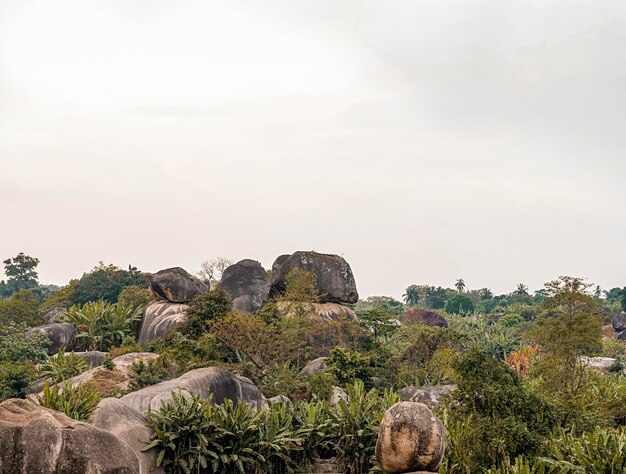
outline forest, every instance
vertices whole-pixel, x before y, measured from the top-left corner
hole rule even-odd
[[[209,395],[172,389],[170,402],[153,405],[145,413],[145,436],[137,450],[149,457],[149,469],[171,473],[213,472],[238,473],[339,472],[358,474],[383,471],[375,451],[384,412],[401,399],[426,403],[445,428],[445,453],[432,469],[441,473],[618,473],[626,470],[626,287],[602,288],[576,276],[558,276],[534,292],[521,282],[507,294],[495,294],[488,288],[471,289],[461,277],[447,288],[408,282],[401,301],[386,295],[359,299],[354,285],[331,286],[316,272],[315,259],[335,262],[339,257],[303,252],[302,265],[291,264],[294,256],[280,256],[270,271],[251,259],[235,263],[224,257],[205,262],[195,276],[175,268],[149,275],[131,265],[125,268],[102,263],[61,287],[39,283],[37,258],[21,253],[4,261],[5,278],[0,284],[0,401],[22,398],[82,422],[96,424],[108,402],[145,403],[134,395],[168,381],[185,380],[210,368],[251,395],[235,400],[216,389]],[[353,278],[348,264],[342,267],[345,281]],[[241,290],[250,274],[252,290]],[[323,471],[325,463],[336,469]],[[159,319],[152,327],[149,318]]]

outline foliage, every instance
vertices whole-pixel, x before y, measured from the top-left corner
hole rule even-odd
[[[47,348],[50,342],[46,334],[36,332],[28,337],[26,337],[27,327],[25,324],[19,324],[11,323],[7,325],[0,325],[0,363],[5,361],[12,362],[22,362],[31,361],[35,363],[41,362],[47,358]]]
[[[112,357],[108,354],[104,357],[104,358],[102,362],[102,367],[103,367],[107,370],[111,371],[111,370],[115,369],[116,365]]]
[[[99,397],[98,393],[93,387],[88,384],[81,384],[77,386],[73,386],[69,383],[62,384],[55,384],[51,386],[49,382],[45,382],[42,395],[37,395],[37,403],[41,406],[59,411],[70,417],[79,421],[89,422],[93,411],[99,402]]]
[[[50,377],[56,383],[58,383],[80,374],[88,369],[89,365],[87,361],[84,357],[76,355],[73,351],[66,355],[65,348],[61,348],[57,354],[47,357],[47,359],[39,365],[38,370],[40,376],[45,377]]]
[[[367,329],[372,332],[375,338],[380,337],[386,338],[392,335],[397,329],[398,324],[395,319],[396,315],[379,306],[371,309],[357,312],[357,314],[360,324]]]
[[[25,398],[29,392],[36,373],[34,365],[27,362],[2,362],[0,365],[0,401],[10,398]]]
[[[225,269],[234,264],[234,262],[226,257],[219,257],[206,261],[202,262],[200,271],[195,274],[204,282],[211,287],[214,284],[220,281],[222,275]]]
[[[117,303],[120,292],[126,287],[134,285],[147,289],[147,282],[145,276],[136,268],[129,265],[128,269],[124,270],[114,265],[106,265],[101,262],[89,272],[84,274],[75,285],[69,299],[72,305],[82,306],[90,302],[101,301],[105,301],[109,303]]]
[[[505,357],[505,361],[506,365],[512,368],[523,377],[524,376],[528,375],[538,357],[539,345],[532,346],[528,345],[523,345],[516,351],[514,351]]]
[[[132,285],[124,288],[118,295],[118,303],[125,307],[136,308],[138,307],[145,308],[150,301],[151,297],[148,289],[136,285]]]
[[[409,306],[416,306],[420,302],[421,298],[421,293],[418,285],[411,285],[406,288],[404,295],[403,293],[404,302]]]
[[[285,282],[285,289],[280,298],[281,300],[294,302],[307,303],[317,303],[320,299],[318,291],[316,278],[314,273],[298,268],[294,268],[286,275]]]
[[[329,356],[332,349],[338,346],[348,348],[354,351],[366,351],[373,347],[374,341],[373,334],[366,330],[357,322],[345,320],[338,320],[334,321],[305,321],[301,329],[301,333],[306,340],[309,347],[308,358],[324,357]]]
[[[72,296],[78,284],[78,279],[72,279],[67,285],[54,292],[49,293],[41,305],[40,312],[44,313],[55,308],[68,308],[72,306]]]
[[[24,323],[30,326],[35,326],[42,323],[38,313],[39,303],[39,297],[31,290],[23,289],[13,293],[10,298],[4,299],[0,299],[0,324],[17,323]]]
[[[133,324],[141,319],[143,314],[142,307],[126,307],[120,303],[114,304],[102,301],[85,303],[82,307],[73,306],[61,316],[62,321],[71,323],[76,330],[77,348],[84,350],[97,350],[108,351],[111,347],[121,345],[132,340]]]
[[[36,268],[39,263],[38,259],[24,254],[22,251],[16,256],[3,261],[4,267],[4,272],[8,280],[0,282],[0,297],[8,297],[21,290],[35,289],[38,285],[38,275]]]
[[[370,361],[369,357],[358,352],[354,352],[341,347],[336,347],[330,351],[330,356],[326,361],[329,372],[338,380],[340,384],[344,384],[352,382],[358,379],[364,379],[368,376],[366,371]]]
[[[456,314],[466,314],[473,313],[475,308],[473,303],[471,299],[467,296],[463,294],[457,294],[447,301],[445,305],[445,311],[449,313]]]
[[[228,293],[218,288],[198,295],[189,303],[189,308],[187,312],[187,322],[180,329],[181,333],[193,338],[198,338],[204,333],[209,331],[212,325],[217,322],[232,311],[232,300]]]
[[[175,377],[176,368],[174,364],[168,356],[162,356],[156,359],[150,359],[147,361],[138,361],[133,363],[132,368],[133,372],[131,376],[130,389],[134,391]]]

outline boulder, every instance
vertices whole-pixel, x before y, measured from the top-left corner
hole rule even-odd
[[[283,293],[286,287],[286,278],[291,270],[300,269],[311,272],[315,275],[321,303],[356,303],[358,299],[358,294],[354,277],[350,266],[345,259],[339,256],[308,251],[299,251],[288,257],[280,256],[274,263],[272,269],[270,296],[277,296]]]
[[[336,386],[333,386],[333,390],[329,401],[330,406],[336,406],[339,402],[340,400],[344,400],[349,401],[349,397],[347,393],[341,388]]]
[[[626,330],[622,330],[624,331],[620,331],[617,335],[616,338],[621,341],[626,341]]]
[[[74,328],[72,324],[66,323],[51,323],[31,328],[26,334],[27,339],[31,335],[38,332],[47,335],[50,341],[50,344],[48,348],[48,355],[56,354],[62,348],[70,348],[73,341],[74,333]]]
[[[151,472],[155,474],[163,474],[165,471],[161,468],[156,468],[150,472],[150,469],[155,461],[158,451],[154,448],[148,451],[142,451],[147,445],[143,442],[149,440],[153,432],[146,424],[145,418],[138,412],[134,410],[117,398],[104,398],[99,403],[93,413],[92,420],[92,425],[115,435],[131,448],[138,458],[140,462],[140,474],[147,474]]]
[[[617,331],[622,331],[626,329],[626,312],[620,312],[619,314],[614,317],[611,321],[611,325],[612,325],[614,330]]]
[[[456,389],[456,385],[441,385],[437,386],[431,386],[417,387],[411,386],[405,387],[399,390],[399,395],[402,400],[422,403],[426,405],[430,408],[433,408],[439,404],[445,397]]]
[[[446,444],[445,431],[441,422],[426,405],[414,402],[399,402],[390,407],[383,416],[375,450],[377,461],[382,470],[390,474],[408,473],[415,471],[436,471],[442,462]]]
[[[284,395],[277,395],[279,396],[272,397],[268,399],[267,400],[268,404],[273,405],[271,404],[284,403],[290,405],[294,405],[290,398]]]
[[[43,314],[44,324],[48,324],[56,322],[58,318],[59,318],[66,312],[66,308],[58,307],[60,308],[54,308]]]
[[[581,364],[590,368],[601,371],[606,370],[612,366],[618,361],[614,358],[604,357],[591,357],[581,356],[580,359]]]
[[[172,303],[161,300],[152,303],[146,308],[139,335],[138,343],[144,345],[151,340],[164,337],[177,326],[187,322],[187,311],[190,307],[184,304]]]
[[[180,267],[175,267],[163,270],[151,275],[148,276],[151,291],[156,298],[165,300],[176,303],[186,303],[192,300],[196,296],[209,290],[209,287],[203,282]]]
[[[27,400],[9,399],[0,404],[0,474],[136,474],[140,472],[140,464],[137,455],[123,442],[114,435],[102,429],[74,420],[59,412],[41,407]]]
[[[401,315],[402,322],[412,324],[421,323],[430,326],[435,326],[444,328],[448,327],[448,322],[444,317],[435,311],[423,310],[418,310],[406,308],[402,316]]]
[[[279,301],[275,304],[278,310],[284,317],[302,317],[314,321],[321,321],[344,320],[357,321],[358,319],[354,311],[349,307],[341,304],[333,303],[311,303],[284,301]]]
[[[316,373],[328,370],[326,363],[327,357],[320,357],[313,360],[306,364],[304,368],[300,371],[299,376],[310,376]]]
[[[96,367],[100,366],[107,354],[106,352],[96,351],[80,351],[78,352],[74,352],[74,356],[80,356],[86,359],[90,367]],[[65,356],[69,356],[72,352],[65,352]],[[59,354],[54,354],[53,357],[55,357]]]
[[[249,259],[245,259],[240,261],[224,270],[219,287],[228,293],[233,299],[233,309],[240,311],[253,313],[262,307],[269,295],[270,282],[270,278],[266,271],[259,262]]]
[[[132,408],[143,414],[150,410],[159,410],[162,403],[169,404],[172,400],[172,392],[182,390],[204,398],[213,397],[213,402],[220,404],[226,399],[230,399],[236,402],[240,400],[253,405],[258,408],[265,406],[267,402],[260,389],[248,379],[234,374],[224,369],[211,367],[206,367],[192,370],[177,378],[149,386],[121,397],[122,401]]]

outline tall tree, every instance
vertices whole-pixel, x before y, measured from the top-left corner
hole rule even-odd
[[[415,306],[419,303],[421,298],[420,289],[417,285],[411,285],[406,288],[404,295],[403,293],[403,298],[405,303],[410,306]]]
[[[457,279],[456,284],[455,282],[455,287],[459,293],[463,292],[465,290],[466,286],[466,285],[463,279]]]
[[[19,290],[36,288],[38,285],[38,274],[36,270],[39,263],[39,259],[32,257],[21,252],[16,256],[3,261],[5,270],[4,272],[7,277],[7,281],[2,283],[2,287],[0,290],[3,294],[1,296],[9,296]]]
[[[522,283],[518,283],[517,286],[516,290],[513,293],[517,295],[528,295],[528,286]]]

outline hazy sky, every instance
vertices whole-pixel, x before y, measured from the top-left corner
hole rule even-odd
[[[102,261],[152,271],[175,265],[195,271],[203,260],[218,256],[258,259],[268,268],[277,255],[303,249],[341,254],[351,263],[361,296],[386,294],[398,297],[411,282],[451,286],[462,276],[469,288],[490,287],[499,292],[512,291],[519,281],[534,289],[561,274],[582,276],[605,287],[626,285],[626,3],[622,0],[466,0],[342,0],[224,1],[150,0],[0,1],[0,257],[7,258],[23,251],[40,259],[40,280],[61,285]]]

